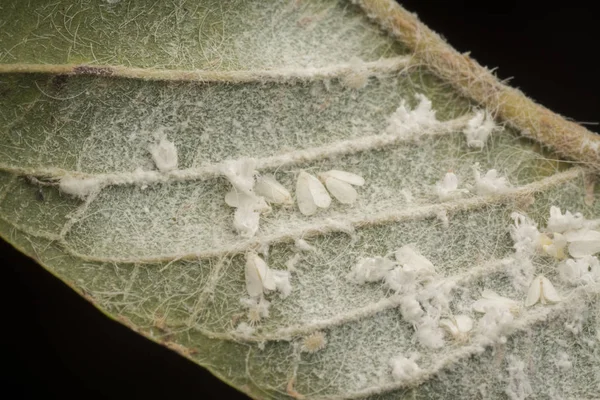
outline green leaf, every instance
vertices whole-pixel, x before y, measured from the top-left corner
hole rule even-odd
[[[517,251],[509,233],[514,211],[528,215],[544,231],[551,206],[584,214],[593,230],[600,210],[593,200],[598,141],[590,133],[543,108],[497,81],[490,72],[453,50],[403,9],[388,1],[173,1],[59,1],[52,3],[7,1],[0,8],[0,235],[70,285],[109,316],[202,365],[233,386],[257,398],[494,398],[527,395],[592,398],[600,382],[593,370],[600,368],[599,282],[573,283],[559,273],[563,262],[540,250],[529,257]],[[234,209],[224,201],[232,186],[223,169],[226,161],[254,158],[259,174],[272,174],[295,198],[297,174],[342,170],[362,176],[365,181],[352,205],[335,200],[309,217],[294,206],[271,205],[271,211],[261,214],[259,231],[247,238],[234,230]],[[414,285],[402,280],[400,290],[380,278],[361,284],[348,276],[363,259],[389,255],[409,243],[435,266],[435,275]],[[491,327],[492,316],[471,310],[485,288],[523,303],[533,277],[544,273],[564,300],[558,303],[528,307]],[[291,294],[268,292],[269,316],[249,304],[245,279],[246,255],[258,252],[272,270],[290,271]],[[498,125],[481,148],[470,142],[465,133],[483,109],[494,115]],[[473,330],[457,338],[447,334],[438,348],[440,320],[467,313],[475,322]],[[175,146],[178,168],[158,170],[151,149],[164,139]],[[474,165],[484,174],[493,168],[510,183],[493,194],[477,189]],[[435,188],[449,170],[458,176],[461,195],[438,197]],[[409,298],[418,300],[428,318],[411,320],[405,307]],[[399,110],[420,109],[421,122],[408,123]],[[438,122],[430,123],[423,94],[431,103]],[[410,359],[419,367],[404,371]]]

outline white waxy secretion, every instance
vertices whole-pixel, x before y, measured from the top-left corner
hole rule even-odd
[[[529,288],[525,304],[528,307],[532,306],[539,302],[542,304],[553,304],[561,301],[561,297],[559,295],[551,282],[547,278],[542,275],[538,275],[532,282]]]
[[[299,209],[302,214],[309,216],[314,214],[317,212],[317,208],[326,208],[330,206],[331,202],[331,198],[322,183],[314,176],[303,171],[300,171],[297,181],[296,188],[296,197]]]
[[[359,284],[363,284],[366,282],[375,282],[384,279],[387,273],[395,267],[395,263],[390,260],[380,256],[375,257],[365,258],[359,260],[347,277],[350,280]]]
[[[510,187],[506,178],[499,175],[498,171],[495,169],[490,169],[482,176],[479,170],[479,165],[475,164],[473,167],[474,176],[476,185],[475,186],[478,194],[483,195],[494,195],[506,193]]]
[[[158,169],[162,172],[166,172],[177,169],[178,159],[177,150],[174,143],[162,137],[158,144],[154,144],[149,147],[149,151]]]
[[[254,192],[258,195],[263,197],[267,202],[277,204],[291,205],[293,202],[290,192],[271,175],[261,175],[256,180],[254,187]]]
[[[565,249],[567,242],[565,236],[559,233],[554,233],[552,234],[540,234],[539,239],[539,243],[543,251],[547,254],[559,260],[565,259]]]
[[[246,254],[245,277],[247,291],[250,297],[256,297],[261,295],[268,290],[272,291],[277,289],[276,282],[272,272],[264,260],[254,252],[250,252]]]
[[[363,178],[355,174],[338,170],[330,170],[330,171],[320,174],[319,177],[325,184],[330,193],[339,201],[344,204],[351,204],[355,202],[357,198],[357,192],[353,186],[363,186],[365,182]]]
[[[550,217],[547,224],[547,229],[552,232],[563,233],[572,230],[577,230],[583,227],[585,220],[581,213],[577,213],[573,214],[569,211],[566,211],[564,215],[561,212],[560,208],[555,206],[551,206],[550,211]]]
[[[468,147],[483,148],[489,136],[497,127],[491,115],[486,111],[479,110],[473,118],[468,121],[467,126],[464,131],[467,141]]]
[[[412,110],[403,98],[400,105],[393,114],[389,117],[388,122],[387,133],[409,139],[413,139],[422,135],[424,128],[435,126],[438,122],[435,115],[436,111],[432,109],[432,103],[424,94],[416,94],[415,97],[419,100],[419,104]]]

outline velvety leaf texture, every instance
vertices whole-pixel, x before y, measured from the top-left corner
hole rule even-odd
[[[347,1],[287,0],[61,1],[9,0],[0,4],[0,235],[70,285],[108,315],[203,366],[228,383],[255,398],[335,399],[340,398],[438,399],[459,398],[596,398],[600,387],[600,266],[593,254],[600,210],[588,170],[524,136],[517,125],[506,123],[495,110],[478,103],[415,57],[411,47],[382,30],[359,5]],[[316,177],[333,169],[358,175],[334,174],[330,206],[316,205],[314,214],[300,212],[295,194],[300,171]],[[241,194],[233,208],[224,201],[227,192],[242,190],[229,171],[250,177],[271,175],[284,189],[276,187],[284,205],[266,195]],[[541,301],[527,308],[524,302],[540,274],[552,283],[561,301]],[[498,298],[483,314],[473,307],[486,290],[514,301],[509,311]],[[547,228],[552,205],[575,225],[561,230]],[[253,290],[265,293],[250,298],[246,280],[255,255],[266,262],[268,269],[253,269]]]

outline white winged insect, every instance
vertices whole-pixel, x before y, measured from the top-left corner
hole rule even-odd
[[[473,328],[474,324],[472,319],[466,315],[457,315],[447,319],[441,319],[439,325],[447,331],[454,339],[459,340],[465,340],[468,334]]]
[[[296,196],[299,210],[303,214],[309,216],[314,214],[317,212],[317,208],[326,208],[330,206],[331,202],[331,198],[322,183],[314,176],[309,174],[304,171],[300,171],[297,181],[296,188]]]
[[[264,260],[254,252],[250,252],[246,254],[245,278],[247,291],[250,297],[257,297],[261,295],[266,291],[273,291],[277,288],[275,279],[272,272]]]
[[[514,314],[518,313],[519,309],[519,302],[515,300],[505,297],[499,295],[495,292],[486,288],[481,294],[482,298],[474,302],[472,306],[473,311],[485,314],[487,312],[491,309],[505,310],[509,310]]]
[[[258,195],[264,197],[264,199],[270,203],[289,205],[293,204],[293,201],[290,192],[271,175],[262,175],[257,178],[254,187],[254,192]]]
[[[339,201],[344,204],[351,204],[355,202],[357,198],[357,190],[352,186],[363,186],[365,182],[361,176],[344,171],[336,170],[331,170],[321,174],[319,174],[319,177],[325,184],[330,193]]]
[[[547,278],[542,275],[538,275],[532,282],[529,288],[525,304],[528,307],[532,306],[539,302],[542,304],[553,304],[561,301],[561,297],[559,295],[551,282]]]
[[[568,250],[570,255],[575,258],[581,258],[587,256],[593,255],[600,252],[600,232],[584,228],[580,230],[568,232],[564,235],[568,244]]]

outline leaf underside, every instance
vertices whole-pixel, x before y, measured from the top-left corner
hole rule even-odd
[[[455,314],[467,313],[484,288],[521,301],[527,289],[514,284],[510,269],[497,262],[515,254],[508,230],[511,212],[520,210],[544,226],[551,205],[583,213],[588,219],[599,215],[598,202],[591,203],[583,172],[505,126],[493,134],[482,149],[468,147],[459,121],[478,107],[422,66],[377,69],[378,65],[410,54],[402,44],[378,30],[357,7],[345,1],[89,1],[23,2],[14,0],[0,4],[0,64],[85,64],[224,73],[216,82],[164,81],[80,74],[10,73],[0,74],[0,235],[88,298],[104,312],[149,337],[181,352],[234,386],[257,398],[285,398],[298,393],[309,398],[504,398],[516,375],[508,366],[514,356],[523,361],[527,381],[538,397],[594,398],[600,385],[598,295],[560,284],[554,260],[535,258],[536,273],[544,273],[569,300],[550,307],[529,308],[516,317],[520,328],[503,344],[481,347],[477,341],[453,342],[434,350],[422,347],[392,300],[394,295],[380,283],[357,285],[345,277],[360,258],[382,256],[413,242],[444,279],[458,279],[449,309]],[[232,185],[213,168],[221,162],[248,157],[256,158],[261,173],[272,173],[290,191],[300,169],[315,174],[333,169],[356,173],[366,179],[355,204],[336,203],[312,216],[304,216],[295,207],[277,207],[261,217],[259,233],[247,240],[232,229],[233,210],[223,200]],[[290,297],[270,296],[270,317],[261,321],[251,336],[238,335],[236,326],[249,320],[240,299],[247,297],[244,277],[245,251],[268,249],[268,266],[283,270],[287,261],[299,254]],[[385,134],[389,117],[404,99],[413,107],[419,92],[431,99],[442,131],[412,140],[391,140],[383,145],[341,146]],[[450,170],[465,184],[474,184],[471,168],[477,161],[483,171],[495,168],[518,189],[504,196],[467,195],[462,200],[439,201],[431,188]],[[111,177],[131,177],[136,170],[156,170],[148,149],[163,134],[177,147],[180,169],[188,173],[184,179],[165,174],[153,180],[111,185]],[[54,181],[65,175],[107,178],[101,191],[82,200],[60,192]],[[395,381],[390,373],[389,359],[419,351],[421,374],[410,385]],[[326,348],[311,354],[299,351],[302,338],[318,331],[326,333]],[[285,79],[299,71],[338,70],[335,76]],[[567,353],[574,366],[565,372],[556,366],[558,353]],[[303,237],[317,250],[299,253],[293,241]],[[581,324],[580,333],[574,335],[564,325]],[[234,79],[250,70],[254,79]],[[368,79],[361,89],[352,79]],[[446,211],[448,226],[437,216]],[[278,79],[267,78],[269,71],[277,71]],[[358,68],[368,63],[373,73]]]

